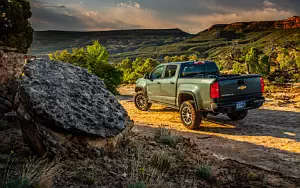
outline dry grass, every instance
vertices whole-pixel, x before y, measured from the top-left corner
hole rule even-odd
[[[152,164],[150,165],[162,171],[168,171],[166,170],[170,169],[172,162],[170,158],[166,153],[162,152],[155,152],[151,157],[150,163]]]
[[[169,130],[165,128],[161,127],[157,129],[156,129],[154,133],[154,136],[155,140],[156,140],[161,143],[166,144],[173,146],[175,146],[179,143],[183,141],[183,138],[180,136],[173,133]]]
[[[7,168],[6,179],[6,186],[7,188],[18,187],[23,188],[32,187],[45,188],[49,188],[53,187],[52,183],[53,177],[59,175],[61,171],[60,170],[60,166],[57,162],[57,161],[48,162],[48,160],[46,157],[40,158],[36,158],[36,157],[29,159],[23,167],[22,174],[21,178],[15,179],[10,179],[10,175],[11,171],[10,170],[12,166],[14,161],[17,160],[12,157],[10,164],[12,164]]]
[[[139,188],[148,187],[155,188],[168,187],[164,181],[164,178],[166,175],[167,170],[169,169],[171,164],[170,161],[165,154],[159,153],[155,153],[151,158],[150,163],[151,164],[147,163],[147,160],[144,155],[147,151],[144,151],[143,147],[142,146],[138,146],[136,152],[136,153],[132,158],[130,168],[131,168],[131,172],[129,180],[129,187],[135,188]],[[158,160],[155,163],[154,160]]]

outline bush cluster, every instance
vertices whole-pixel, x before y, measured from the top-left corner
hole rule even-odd
[[[295,82],[300,81],[300,54],[299,50],[279,47],[275,47],[271,52],[258,50],[257,48],[250,48],[249,51],[244,52],[240,51],[231,54],[231,57],[229,58],[225,56],[221,57],[217,62],[221,68],[223,72],[227,72],[235,74],[261,74],[262,76],[270,81],[274,81],[276,82],[283,83],[287,81],[291,82]]]
[[[120,71],[122,71],[123,74],[122,83],[128,84],[132,84],[136,82],[137,79],[143,77],[144,74],[149,73],[158,65],[159,65],[159,62],[150,58],[143,59],[141,58],[137,58],[133,61],[127,58],[128,59],[125,59],[117,66]]]

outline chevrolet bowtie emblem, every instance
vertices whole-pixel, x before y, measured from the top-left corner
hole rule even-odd
[[[238,87],[239,90],[243,90],[247,88],[247,86],[242,86]]]

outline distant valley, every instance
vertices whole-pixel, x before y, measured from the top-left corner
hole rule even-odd
[[[155,59],[162,60],[165,56],[182,55],[188,55],[195,54],[200,57],[214,59],[234,45],[244,50],[254,47],[261,49],[272,46],[283,46],[287,43],[291,43],[296,46],[300,46],[300,16],[295,16],[284,20],[274,21],[246,22],[240,22],[229,24],[217,24],[195,35],[187,33],[179,29],[157,29],[127,30],[106,31],[94,32],[76,32],[54,31],[42,31],[34,33],[34,41],[29,53],[35,55],[40,55],[44,56],[57,50],[61,50],[66,49],[70,50],[75,47],[83,47],[92,43],[93,40],[97,40],[106,47],[110,54],[110,61],[118,63],[125,58],[133,59],[137,57],[151,57]]]
[[[142,29],[140,30],[120,30],[110,31],[88,32],[79,32],[57,31],[40,31],[34,32],[34,41],[28,53],[34,55],[40,56],[44,56],[57,50],[62,50],[66,49],[70,50],[73,48],[84,47],[92,43],[92,41],[97,40],[106,47],[112,57],[117,57],[121,54],[128,53],[133,53],[137,54],[145,48],[150,47],[158,47],[170,44],[181,42],[193,36],[190,34],[177,29]]]

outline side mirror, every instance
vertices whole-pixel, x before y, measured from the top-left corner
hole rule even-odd
[[[145,74],[144,77],[144,79],[149,79],[150,78],[149,74]]]

